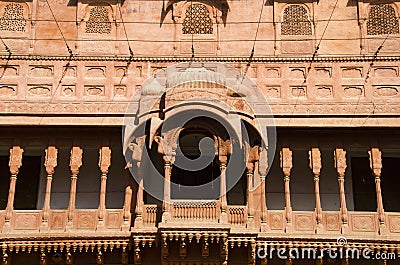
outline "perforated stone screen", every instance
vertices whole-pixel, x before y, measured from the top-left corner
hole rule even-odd
[[[183,34],[213,34],[213,24],[208,10],[205,5],[201,4],[192,4],[186,11],[186,15],[183,24]]]
[[[109,10],[103,6],[95,6],[90,9],[90,13],[88,21],[86,22],[86,26],[85,33],[107,34],[111,33],[111,23],[109,19]]]
[[[25,30],[26,25],[26,21],[24,17],[24,7],[20,4],[14,3],[12,3],[5,6],[3,15],[0,20],[0,29],[3,31],[13,31],[24,32]]]
[[[309,20],[307,10],[303,6],[299,5],[291,5],[286,7],[283,14],[283,20],[281,28],[281,35],[312,35],[311,23]]]
[[[378,4],[380,5],[375,5],[370,8],[369,15],[369,19],[367,23],[367,34],[370,35],[396,34],[399,33],[399,23],[394,9],[391,5],[385,4]]]

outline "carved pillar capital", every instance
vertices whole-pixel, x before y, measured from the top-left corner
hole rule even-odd
[[[334,154],[335,167],[337,171],[339,178],[344,178],[345,172],[347,167],[346,158],[346,151],[340,148],[336,148],[338,149],[335,149]]]
[[[316,176],[316,177],[320,175],[320,171],[322,167],[321,158],[321,153],[319,149],[320,148],[312,148],[309,152],[309,157],[310,165],[309,163],[310,168],[313,172],[314,176]]]
[[[13,146],[10,150],[10,155],[9,164],[11,175],[17,175],[19,171],[19,169],[22,165],[22,155],[24,151],[21,147],[17,146]]]
[[[281,152],[280,153],[280,165],[285,176],[290,176],[291,171],[292,167],[292,151],[289,149],[291,148],[282,148]]]
[[[70,169],[73,175],[77,175],[79,172],[79,168],[81,167],[82,163],[82,158],[83,150],[79,147],[72,147],[71,151],[70,162]]]
[[[376,178],[379,178],[381,174],[382,164],[381,151],[377,148],[372,148],[370,149],[372,150],[368,151],[370,160],[370,167],[373,173]]]
[[[99,167],[102,173],[103,174],[107,174],[111,163],[111,149],[108,147],[102,147],[99,151]]]
[[[55,146],[49,146],[45,151],[46,154],[45,157],[44,165],[46,169],[47,174],[49,175],[53,175],[54,173],[54,169],[57,165],[57,155],[58,151]]]

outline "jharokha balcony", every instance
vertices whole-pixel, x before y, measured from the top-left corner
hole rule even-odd
[[[249,248],[249,261],[253,261],[255,248],[262,245],[286,247],[292,246],[321,248],[328,244],[336,244],[338,236],[346,236],[349,247],[361,248],[367,246],[378,252],[396,253],[398,249],[400,228],[400,206],[398,196],[396,169],[400,161],[393,147],[397,133],[387,135],[371,129],[367,132],[360,131],[357,138],[345,131],[330,131],[278,130],[279,141],[275,152],[271,154],[256,145],[248,149],[250,153],[245,169],[237,183],[229,184],[230,173],[225,171],[231,155],[230,149],[223,144],[216,145],[215,159],[211,166],[198,174],[193,172],[189,182],[185,177],[185,172],[174,169],[174,162],[178,161],[178,156],[172,162],[167,155],[158,152],[164,140],[156,137],[152,147],[147,147],[157,170],[163,174],[164,182],[161,186],[162,201],[146,192],[153,173],[139,170],[143,161],[138,161],[135,155],[135,145],[140,145],[140,141],[134,141],[134,145],[130,145],[124,156],[120,147],[113,148],[120,139],[109,138],[105,144],[90,140],[94,130],[86,129],[78,145],[74,139],[75,129],[57,134],[57,139],[49,139],[56,144],[44,146],[45,141],[35,142],[36,137],[44,133],[38,129],[32,129],[31,134],[18,145],[11,145],[7,156],[3,151],[0,162],[2,170],[0,226],[4,254],[15,251],[31,251],[44,255],[52,251],[65,251],[68,258],[78,253],[88,251],[97,253],[99,259],[106,252],[113,249],[122,255],[122,264],[128,264],[126,255],[131,249],[135,254],[135,264],[139,264],[144,249],[160,248],[164,264],[174,264],[171,246],[177,243],[180,247],[178,260],[186,255],[186,244],[193,242],[202,243],[203,256],[208,258],[207,244],[221,244],[220,261],[211,264],[225,264],[229,247]],[[219,181],[213,186],[215,197],[202,199],[198,194],[184,198],[178,187],[196,185],[204,181],[211,181],[211,174]],[[197,145],[201,134],[197,129],[189,129],[180,141]],[[268,174],[264,175],[260,165],[269,153]],[[366,134],[375,133],[383,140],[376,146]],[[102,137],[116,132],[116,128],[109,128],[99,133]],[[332,135],[342,135],[340,145],[332,144]],[[184,144],[188,157],[196,155],[194,149]],[[140,172],[139,186],[131,174]],[[296,141],[291,137],[296,132]],[[308,139],[316,139],[314,144]],[[16,132],[16,137],[22,136]]]

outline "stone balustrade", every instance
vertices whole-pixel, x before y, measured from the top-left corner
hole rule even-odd
[[[239,206],[229,205],[227,209],[228,215],[228,222],[233,225],[246,225],[247,221],[247,206]]]
[[[174,219],[181,220],[187,220],[204,221],[208,222],[209,221],[217,221],[219,218],[219,201],[202,202],[200,201],[174,201],[172,205],[172,215]]]
[[[157,214],[159,210],[158,206],[155,204],[149,204],[143,206],[143,214],[144,212],[143,220],[144,226],[146,226],[155,227],[157,219]]]

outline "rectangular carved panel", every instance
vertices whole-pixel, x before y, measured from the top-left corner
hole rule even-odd
[[[122,221],[122,210],[107,210],[106,227],[109,229],[118,229],[121,227]]]
[[[50,213],[50,221],[49,225],[51,230],[62,230],[65,228],[67,220],[67,211],[53,210]]]
[[[297,231],[313,231],[314,227],[315,219],[312,212],[308,213],[295,213],[293,214],[294,218],[295,228]]]
[[[351,226],[353,231],[360,232],[375,232],[376,230],[376,221],[375,214],[361,214],[351,213],[351,218],[352,224]]]
[[[269,211],[269,217],[271,230],[283,230],[284,226],[284,221],[285,221],[283,212],[275,212]]]
[[[389,214],[388,216],[389,226],[389,231],[393,233],[400,233],[400,215]]]
[[[35,77],[52,77],[53,75],[53,66],[41,66],[43,65],[37,66],[32,65],[30,66],[30,70],[29,72],[30,76]]]
[[[14,220],[14,229],[17,230],[35,230],[39,228],[40,218],[40,213],[38,212],[29,213],[27,212],[14,212],[13,218]]]
[[[5,211],[1,210],[3,211],[0,211],[0,232],[1,232],[4,225]]]
[[[323,217],[325,229],[328,231],[339,231],[340,229],[340,222],[339,213],[324,213],[324,219]]]
[[[93,230],[96,228],[97,220],[97,210],[91,210],[93,211],[85,210],[77,210],[75,214],[75,220],[74,218],[75,225],[73,226],[77,229],[88,230]]]

